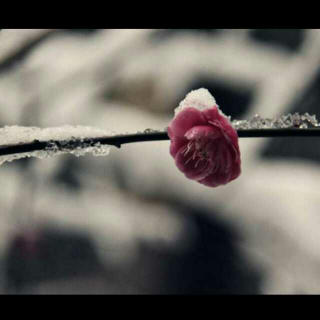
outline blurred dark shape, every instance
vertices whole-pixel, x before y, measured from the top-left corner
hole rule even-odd
[[[61,162],[61,166],[58,171],[57,171],[53,177],[53,183],[55,184],[62,185],[67,188],[71,191],[80,191],[81,187],[82,187],[79,176],[79,173],[81,169],[81,164],[79,160],[74,158],[69,155],[70,156],[66,157],[65,161]]]
[[[173,109],[176,108],[181,100],[184,99],[185,95],[191,91],[201,88],[206,88],[214,97],[221,110],[228,116],[230,116],[234,119],[235,118],[241,118],[247,111],[249,107],[252,100],[253,94],[252,90],[248,89],[243,89],[237,88],[226,83],[221,83],[207,77],[200,76],[197,77],[186,90],[183,96],[179,97],[179,101],[177,101]]]
[[[6,257],[6,292],[15,294],[32,293],[33,288],[45,283],[45,293],[65,292],[77,293],[77,287],[83,293],[93,292],[127,294],[236,294],[260,294],[262,273],[247,262],[243,255],[238,249],[239,237],[230,226],[223,222],[214,219],[214,212],[205,212],[198,208],[191,208],[182,204],[177,207],[178,211],[194,225],[196,232],[191,235],[192,239],[191,243],[182,249],[169,244],[165,246],[140,239],[138,245],[139,250],[134,263],[120,265],[116,268],[101,264],[96,254],[94,246],[86,235],[69,231],[64,231],[46,227],[39,230],[25,231],[15,236],[10,243]]]
[[[58,31],[55,30],[49,30],[49,31],[45,33],[40,35],[34,39],[27,43],[22,46],[5,58],[0,62],[0,74],[9,70],[10,69],[20,65],[23,61],[25,59],[41,44],[52,36]]]
[[[166,40],[173,37],[178,36],[182,34],[200,34],[209,35],[207,36],[215,35],[222,31],[222,29],[164,29],[162,30],[157,30],[150,35],[151,40],[161,41]]]
[[[310,160],[319,163],[320,161],[320,148],[317,147],[317,143],[319,142],[319,138],[315,137],[303,138],[305,137],[287,137],[285,138],[274,138],[270,141],[262,152],[262,157],[269,158],[280,158],[293,159]],[[299,99],[296,100],[291,107],[289,113],[293,114],[293,113],[297,112],[301,114],[308,112],[310,115],[315,114],[319,120],[320,112],[319,108],[320,104],[320,68],[318,74],[309,86],[305,90]]]
[[[55,280],[82,275],[92,274],[98,271],[102,268],[95,252],[95,248],[87,236],[79,233],[59,230],[51,228],[44,228],[40,230],[27,231],[22,232],[14,237],[9,246],[6,258],[6,284],[8,293],[23,293],[25,289],[37,284],[42,281]]]
[[[33,161],[37,161],[38,159],[33,158],[29,157],[31,158],[25,157],[27,158],[22,158],[17,161],[13,161],[9,163],[7,163],[3,164],[7,166],[9,165],[13,167],[19,168],[17,169],[22,171],[20,172],[22,173],[26,173],[26,170],[30,169],[32,162]]]
[[[261,287],[262,273],[250,265],[236,247],[239,238],[230,226],[214,218],[214,212],[204,212],[197,208],[190,208],[183,206],[179,208],[184,215],[190,217],[196,229],[196,238],[194,243],[187,249],[180,252],[176,252],[172,250],[157,250],[146,243],[141,242],[140,249],[140,255],[138,263],[134,269],[130,270],[134,276],[143,293],[162,294],[181,294],[185,295],[198,294],[261,294]]]
[[[254,29],[250,31],[250,36],[256,41],[268,44],[272,46],[280,46],[290,51],[298,51],[301,46],[304,40],[305,34],[305,29]]]
[[[121,190],[128,192],[130,192],[133,190],[130,190],[130,184],[128,180],[128,176],[127,172],[123,169],[124,167],[124,165],[120,162],[115,162],[112,167],[113,174],[114,178],[114,182],[117,187]]]
[[[101,29],[64,29],[65,32],[70,33],[78,34],[83,35],[87,35],[89,36],[96,33],[96,32],[100,30]]]
[[[158,108],[159,103],[157,100],[157,91],[156,83],[157,79],[155,77],[151,77],[147,77],[139,78],[132,81],[124,80],[117,80],[104,91],[101,95],[102,99],[108,100],[112,100],[127,104],[138,106],[142,109],[145,109],[149,111],[159,111],[160,107]]]
[[[83,35],[87,35],[87,36],[95,34],[99,29],[52,29],[40,35],[34,39],[25,44],[21,47],[16,50],[16,52],[12,53],[1,62],[0,63],[0,73],[7,71],[12,68],[19,65],[26,58],[41,44],[46,41],[53,36],[58,35],[62,33],[67,33]]]

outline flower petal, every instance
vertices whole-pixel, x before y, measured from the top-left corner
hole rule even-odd
[[[215,107],[209,108],[207,109],[202,112],[205,117],[206,117],[207,121],[207,122],[216,120],[220,120],[220,117],[222,117],[219,113],[217,106],[213,106]]]
[[[204,115],[198,110],[190,107],[185,109],[178,113],[174,119],[171,122],[168,128],[170,128],[171,132],[173,135],[178,137],[183,138],[186,132],[194,126],[205,125],[207,124],[207,121]]]
[[[206,161],[198,161],[199,157],[193,157],[195,151],[191,152],[186,155],[185,152],[185,147],[182,147],[176,155],[175,160],[175,162],[179,170],[184,173],[187,178],[190,179],[195,180],[199,180],[203,179],[210,173],[211,169],[209,163]]]
[[[170,154],[174,159],[179,151],[180,150],[187,145],[189,141],[185,138],[180,138],[173,135],[170,136],[170,129],[168,129],[168,134],[171,140],[170,149]]]
[[[207,126],[195,126],[190,129],[186,132],[185,136],[188,140],[205,138],[209,138],[213,140],[222,136],[221,130],[219,128],[209,125],[205,125]]]
[[[238,137],[237,132],[232,126],[228,118],[219,113],[217,106],[216,108],[211,108],[203,111],[203,113],[207,119],[209,123],[212,122],[217,124],[227,135],[234,142],[238,141]]]
[[[235,163],[237,164],[233,166],[232,174],[230,180],[230,181],[234,180],[240,176],[241,172],[241,162],[240,159],[238,163]]]
[[[216,171],[216,172],[209,175],[203,179],[198,181],[200,183],[210,187],[216,187],[220,185],[224,185],[230,182],[230,176],[231,178],[232,171],[230,170],[226,173],[220,170]]]

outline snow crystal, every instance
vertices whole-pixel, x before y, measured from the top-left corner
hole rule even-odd
[[[183,101],[181,101],[179,105],[175,110],[175,116],[181,111],[186,108],[192,107],[197,109],[201,111],[212,108],[212,107],[217,106],[220,114],[221,114],[226,117],[219,108],[214,97],[213,97],[207,89],[201,88],[200,89],[191,91],[186,97]]]
[[[22,158],[27,157],[31,157],[46,158],[62,154],[70,153],[78,157],[84,155],[89,152],[96,156],[100,156],[107,155],[110,150],[110,146],[106,145],[102,145],[98,142],[94,143],[91,139],[100,137],[113,136],[113,132],[108,131],[97,128],[85,126],[76,126],[64,125],[66,126],[51,128],[26,127],[18,126],[5,126],[4,128],[0,128],[0,146],[14,145],[30,143],[36,140],[42,142],[48,142],[48,145],[45,150],[0,156],[0,164]],[[58,140],[59,144],[56,143]]]

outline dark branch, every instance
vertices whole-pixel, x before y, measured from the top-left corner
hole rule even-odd
[[[154,132],[131,134],[97,138],[87,139],[83,141],[73,139],[69,141],[43,141],[43,142],[36,140],[30,143],[24,143],[13,145],[0,146],[0,156],[46,150],[47,149],[54,144],[61,150],[73,150],[77,147],[81,147],[85,148],[89,146],[93,146],[98,143],[102,145],[108,145],[115,146],[119,148],[124,144],[130,143],[150,141],[158,141],[169,140],[168,133],[164,131],[162,132]],[[250,138],[273,137],[320,137],[320,128],[315,128],[299,129],[292,128],[288,129],[261,129],[237,130],[239,138]]]

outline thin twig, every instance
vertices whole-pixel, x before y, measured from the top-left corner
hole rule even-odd
[[[151,132],[131,134],[104,137],[81,140],[73,139],[69,141],[40,141],[36,140],[29,143],[23,143],[11,145],[0,146],[0,156],[24,153],[38,151],[42,151],[48,149],[54,144],[62,149],[66,149],[66,145],[71,151],[73,147],[81,147],[86,148],[88,145],[93,146],[98,143],[102,145],[108,145],[115,146],[119,148],[124,144],[139,142],[170,140],[166,131],[162,131],[160,132]],[[308,128],[304,129],[294,128],[284,129],[242,129],[237,131],[239,138],[283,137],[320,137],[320,128]]]

